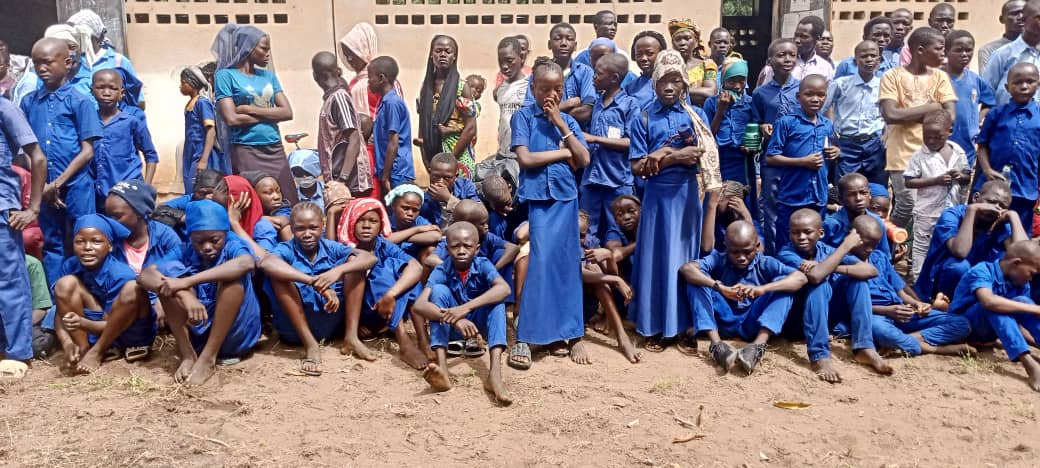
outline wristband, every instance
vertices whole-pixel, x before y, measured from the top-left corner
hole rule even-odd
[[[565,135],[561,138],[561,142],[565,141],[570,137],[574,135],[574,131],[572,131]]]

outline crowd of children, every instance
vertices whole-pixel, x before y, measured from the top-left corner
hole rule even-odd
[[[357,77],[348,83],[333,52],[317,52],[312,60],[314,82],[323,90],[317,150],[284,154],[278,123],[292,118],[293,111],[270,63],[270,36],[253,26],[226,25],[214,41],[215,63],[182,70],[180,92],[187,97],[182,168],[185,194],[160,205],[151,182],[157,162],[132,68],[84,58],[81,49],[113,51],[79,39],[97,15],[83,11],[68,25],[54,26],[32,49],[31,89],[14,102],[0,100],[0,292],[4,377],[22,376],[30,359],[57,351],[69,373],[92,373],[108,359],[147,360],[156,334],[170,332],[177,343],[176,381],[199,386],[218,369],[246,357],[265,333],[303,349],[300,373],[322,375],[321,341],[342,340],[342,353],[373,361],[378,355],[364,343],[385,334],[397,341],[401,358],[439,392],[452,387],[448,358],[490,356],[486,387],[501,405],[512,402],[500,365],[529,370],[536,350],[590,365],[596,358],[582,343],[587,327],[613,336],[620,352],[633,364],[645,359],[628,334],[633,328],[644,351],[698,354],[698,337],[709,339],[707,352],[719,368],[753,373],[774,336],[806,340],[810,369],[826,382],[842,381],[830,351],[832,337],[849,337],[855,360],[881,374],[891,374],[883,352],[969,354],[999,339],[1011,360],[1023,364],[1031,388],[1040,392],[1040,364],[1030,351],[1038,334],[1040,245],[1033,239],[1040,155],[1039,57],[1016,52],[1040,44],[1040,0],[1008,0],[1001,14],[1008,40],[988,50],[982,75],[969,70],[976,44],[970,32],[956,29],[952,4],[937,4],[922,27],[903,8],[867,21],[852,56],[833,65],[822,19],[802,17],[793,37],[773,40],[755,87],[727,29],[713,29],[703,45],[700,29],[689,19],[670,20],[666,32],[639,32],[627,53],[614,42],[617,19],[609,10],[595,15],[596,40],[579,52],[576,29],[565,23],[552,26],[547,41],[552,57],[530,58],[528,36],[506,37],[497,44],[499,72],[491,95],[500,108],[497,154],[480,161],[473,152],[485,78],[459,74],[459,43],[445,34],[434,37],[417,105],[419,134],[413,139],[410,108],[398,83],[396,59],[379,54],[373,27],[359,24],[339,42],[342,61]],[[412,146],[419,148],[430,183],[415,186]]]

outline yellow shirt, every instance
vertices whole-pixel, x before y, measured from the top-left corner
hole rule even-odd
[[[894,101],[897,108],[910,108],[932,103],[956,102],[957,98],[947,74],[939,69],[930,69],[924,75],[914,75],[907,71],[905,67],[899,67],[886,72],[881,79],[879,97],[879,101],[888,100]],[[887,149],[887,158],[886,171],[905,171],[912,155],[923,146],[923,132],[921,123],[887,124],[884,138]]]

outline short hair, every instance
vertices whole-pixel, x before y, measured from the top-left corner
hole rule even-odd
[[[382,74],[386,76],[389,81],[393,82],[398,78],[399,70],[398,64],[392,57],[386,56],[379,56],[371,61],[368,66],[369,73],[377,75]]]
[[[306,201],[297,203],[291,210],[290,215],[290,220],[295,219],[296,216],[306,211],[311,211],[317,214],[321,217],[324,223],[324,215],[323,211],[320,206],[312,202]]]
[[[530,40],[528,36],[525,34],[518,34],[514,36],[513,37],[519,41],[521,40],[530,44]]]
[[[621,195],[616,198],[613,201],[610,206],[612,210],[616,209],[622,201],[631,201],[637,205],[641,207],[641,200],[634,195],[626,194],[625,195]]]
[[[828,80],[825,76],[817,74],[810,74],[802,79],[799,85],[799,91],[809,84],[814,81],[818,81],[823,83],[824,87],[827,87]]]
[[[919,47],[923,47],[938,40],[944,40],[944,37],[939,30],[929,27],[921,27],[913,30],[907,40],[908,45],[912,53]]]
[[[955,15],[956,15],[956,11],[955,7],[951,4],[947,3],[938,3],[930,10],[929,15],[929,19],[936,13],[941,10],[947,10],[947,9]]]
[[[922,125],[937,124],[945,128],[951,128],[953,124],[953,121],[948,112],[940,109],[930,112],[923,117],[922,121]]]
[[[479,232],[475,225],[466,221],[457,221],[449,225],[444,234],[446,239],[450,239],[464,232],[472,233],[476,237],[479,233]]]
[[[869,180],[863,175],[859,173],[853,172],[854,173],[849,173],[840,178],[838,184],[839,194],[844,197],[845,191],[850,183],[854,180],[860,180],[869,185]]]
[[[950,50],[954,41],[965,37],[971,39],[972,43],[975,44],[975,38],[969,31],[965,30],[953,30],[948,33],[945,40],[945,48],[948,52]]]
[[[867,39],[861,41],[855,46],[854,51],[854,58],[862,48],[867,47],[873,47],[877,49],[880,49],[879,45],[875,41]]]
[[[493,198],[496,199],[512,199],[512,188],[502,175],[494,174],[483,179],[480,184],[480,191],[484,199],[488,201]]]
[[[577,33],[575,29],[570,23],[563,22],[554,24],[550,30],[550,37],[557,29],[566,29],[575,34]]]
[[[791,215],[790,220],[798,218],[808,217],[819,224],[822,224],[822,217],[818,211],[813,209],[804,208],[797,210]]]
[[[123,82],[123,76],[115,69],[108,68],[110,69],[100,69],[93,72],[92,77],[92,81],[101,75],[111,75],[118,79],[118,82],[121,83]]]
[[[883,237],[884,235],[881,225],[874,217],[869,214],[863,214],[852,220],[852,226],[859,234],[869,234],[873,236],[877,236],[879,238]]]
[[[891,19],[885,16],[879,16],[872,18],[865,23],[863,29],[863,38],[865,39],[869,38],[871,30],[873,29],[873,27],[879,24],[885,24],[892,28],[893,26]]]
[[[476,81],[480,83],[485,87],[487,86],[487,82],[485,78],[477,74],[470,74],[465,78],[464,82]]]
[[[444,164],[449,165],[453,167],[457,167],[457,159],[452,153],[448,152],[442,152],[433,156],[430,161],[430,166],[437,164]]]
[[[732,34],[729,29],[720,26],[713,29],[708,35],[709,39],[716,34],[724,32],[731,35],[732,37]]]
[[[723,182],[723,186],[722,193],[731,192],[736,194],[740,194],[741,198],[747,197],[750,192],[750,187],[739,181],[732,180],[728,180]]]
[[[620,53],[610,53],[600,57],[599,61],[610,65],[611,71],[619,74],[619,80],[623,80],[628,70],[629,59]]]
[[[614,12],[610,10],[602,10],[595,13],[593,17],[592,22],[594,26],[599,26],[604,24],[606,19],[608,15],[617,17]]]
[[[825,24],[822,18],[818,16],[814,15],[810,15],[804,17],[799,20],[798,25],[807,24],[812,26],[811,34],[817,39],[821,37],[825,29]]]
[[[631,57],[635,57],[636,53],[636,43],[641,39],[645,37],[650,37],[656,40],[660,46],[660,50],[665,50],[668,48],[667,43],[663,35],[657,31],[645,30],[636,34],[632,42],[631,51]]]
[[[517,36],[506,36],[499,41],[497,49],[499,50],[507,48],[511,48],[519,54],[521,50],[521,46],[520,42],[517,38]]]
[[[1010,185],[1007,181],[999,180],[988,180],[979,188],[978,193],[988,192],[994,190],[999,190],[1002,192],[1011,195],[1011,189]]]
[[[218,170],[206,168],[208,169],[203,169],[197,172],[195,177],[194,184],[195,188],[215,188],[224,180],[225,174]]]
[[[796,47],[796,44],[793,39],[789,38],[777,38],[772,41],[768,46],[767,53],[769,57],[773,56],[777,48],[783,45],[791,45]]]

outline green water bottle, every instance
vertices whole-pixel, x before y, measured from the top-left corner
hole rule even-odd
[[[761,137],[759,124],[753,123],[748,123],[743,136],[742,145],[745,147],[751,152],[758,152],[761,148]]]

